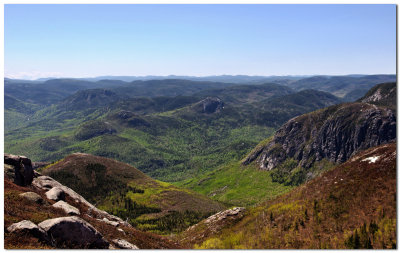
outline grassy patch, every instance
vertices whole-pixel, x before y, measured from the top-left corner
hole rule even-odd
[[[255,204],[262,200],[269,199],[289,191],[292,187],[283,185],[272,181],[271,173],[267,171],[262,171],[252,166],[248,166],[244,167],[240,166],[238,162],[232,162],[204,175],[204,176],[198,179],[194,179],[178,183],[177,185],[183,186],[210,197],[215,200],[232,205],[243,205],[247,206]]]

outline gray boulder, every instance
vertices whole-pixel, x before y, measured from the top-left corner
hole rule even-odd
[[[67,202],[61,200],[52,205],[53,207],[62,209],[66,213],[70,215],[80,215],[80,213],[79,209],[75,207],[68,204]]]
[[[64,200],[65,200],[65,192],[59,187],[54,187],[45,193],[47,198],[55,201]]]
[[[115,246],[121,249],[140,249],[137,246],[132,244],[125,240],[121,239],[115,239],[111,241],[115,244]]]
[[[61,246],[69,248],[94,248],[105,249],[109,247],[109,244],[97,230],[91,225],[89,223],[78,217],[72,216],[74,217],[63,217],[51,219],[46,220],[38,224],[39,227],[49,234],[54,241],[57,246]]]
[[[7,230],[10,233],[14,233],[22,231],[24,231],[28,232],[35,237],[40,239],[43,240],[48,240],[48,237],[45,231],[32,222],[28,220],[23,220],[23,221],[16,223],[13,224],[8,227]]]
[[[39,204],[43,204],[43,202],[44,202],[42,197],[38,194],[33,192],[27,192],[20,194],[20,196],[30,201],[35,202]]]

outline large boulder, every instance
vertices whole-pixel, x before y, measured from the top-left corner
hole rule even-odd
[[[8,227],[7,230],[9,233],[26,232],[30,233],[30,234],[39,239],[47,241],[48,239],[48,237],[45,231],[32,222],[28,220],[23,220],[23,221],[16,223],[13,224]]]
[[[10,165],[14,168],[14,175],[13,179],[15,184],[22,186],[26,186],[31,184],[33,180],[34,176],[34,171],[32,167],[32,163],[31,160],[24,156],[20,156],[8,154],[4,154],[4,163]],[[8,169],[10,168],[9,166]]]
[[[65,192],[59,187],[54,187],[45,193],[47,198],[55,201],[64,200],[65,200]]]
[[[61,200],[56,203],[52,205],[53,207],[61,209],[67,214],[72,215],[80,215],[80,213],[79,209],[75,207],[68,204],[67,202]]]
[[[56,245],[59,247],[61,246],[69,248],[94,248],[105,249],[109,247],[109,244],[97,230],[91,225],[87,222],[80,218],[75,216],[70,217],[63,217],[46,220],[38,224],[39,227],[49,234],[53,239]]]
[[[33,192],[24,192],[26,193],[21,193],[20,196],[30,201],[35,202],[39,204],[43,204],[43,202],[44,202],[42,197],[38,194]]]
[[[53,188],[54,187],[59,187],[65,191],[62,186],[64,186],[52,178],[47,176],[40,176],[35,178],[34,179],[32,183],[35,187],[36,187],[43,190],[48,190]]]

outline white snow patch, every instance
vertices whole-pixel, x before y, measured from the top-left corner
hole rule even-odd
[[[369,157],[362,160],[363,161],[369,161],[369,163],[374,163],[378,160],[380,156],[371,156],[373,157]]]

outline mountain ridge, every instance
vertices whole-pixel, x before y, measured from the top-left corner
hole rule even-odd
[[[384,106],[377,106],[374,104],[355,102],[357,103],[346,103],[332,106],[310,113],[296,117],[290,120],[279,129],[271,140],[266,144],[257,146],[242,162],[243,165],[247,165],[255,161],[259,168],[265,170],[273,170],[277,168],[282,173],[278,176],[280,181],[284,181],[291,176],[301,177],[301,182],[314,176],[318,169],[313,170],[312,167],[319,162],[326,160],[334,164],[346,161],[351,155],[360,150],[366,149],[370,147],[393,141],[396,139],[396,116],[393,110]],[[395,105],[395,95],[390,94],[397,92],[393,88],[396,84],[392,83],[387,95],[381,97],[389,97],[392,99],[388,103]],[[384,85],[378,85],[379,88]]]

